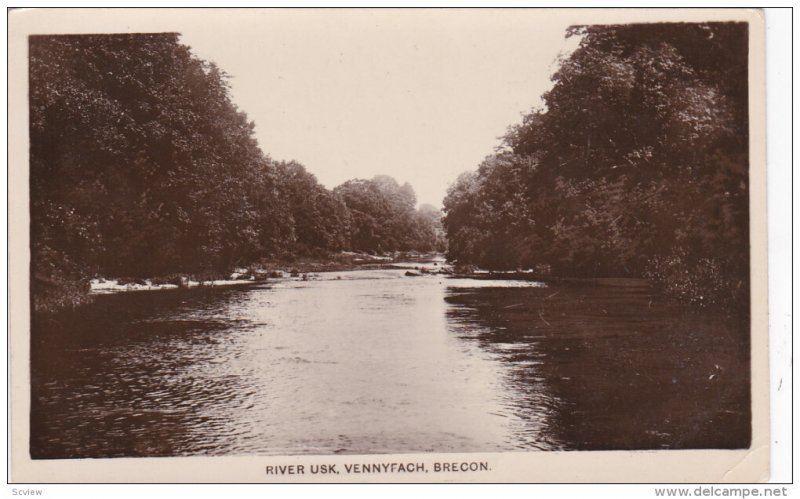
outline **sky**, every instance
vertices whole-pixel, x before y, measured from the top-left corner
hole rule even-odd
[[[486,156],[492,153],[509,125],[521,122],[522,115],[541,103],[540,96],[552,85],[550,77],[557,67],[557,57],[575,48],[577,39],[564,40],[567,24],[546,19],[543,12],[461,10],[297,10],[259,12],[237,10],[235,22],[205,17],[203,22],[178,22],[171,24],[198,57],[214,62],[230,75],[232,100],[256,123],[255,134],[262,149],[275,160],[297,160],[330,189],[349,179],[385,174],[413,185],[418,201],[440,207],[448,186],[464,171],[474,170]]]

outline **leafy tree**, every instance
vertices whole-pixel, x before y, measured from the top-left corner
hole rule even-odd
[[[305,253],[320,251],[326,252],[343,250],[348,248],[350,236],[351,216],[344,202],[340,197],[319,184],[315,176],[307,171],[303,166],[295,162],[280,162],[275,165],[282,198],[290,209],[294,227],[295,236],[294,241],[295,245],[294,252]]]
[[[227,75],[214,64],[195,57],[175,33],[150,34],[37,36],[30,37],[30,85],[32,288],[35,308],[42,310],[85,303],[91,275],[149,277],[183,273],[205,276],[225,273],[236,265],[245,265],[261,259],[300,254],[323,254],[353,247],[373,251],[436,247],[435,220],[415,214],[415,195],[410,185],[399,186],[391,177],[380,176],[362,185],[354,180],[334,193],[326,189],[298,163],[274,162],[262,152],[253,135],[254,125],[230,100]]]
[[[214,65],[192,56],[188,48],[178,42],[178,34],[168,34],[37,36],[30,37],[31,216],[35,297],[37,286],[55,273],[54,267],[79,269],[82,276],[93,273],[141,276],[177,272],[212,272],[224,269],[258,249],[258,214],[251,188],[265,179],[266,161],[253,136],[253,124],[230,102],[225,74]]]
[[[668,292],[697,303],[747,301],[748,252],[747,27],[741,23],[709,23],[574,27],[567,34],[582,37],[578,49],[563,60],[553,78],[553,88],[543,96],[545,106],[526,115],[521,124],[510,128],[505,138],[506,151],[486,160],[472,177],[462,177],[452,188],[445,203],[450,258],[493,268],[544,265],[561,275],[646,275]]]
[[[486,158],[476,173],[463,173],[449,191],[444,203],[446,214],[444,223],[448,232],[450,257],[463,263],[477,263],[491,269],[513,268],[529,265],[532,260],[532,253],[540,251],[536,223],[530,211],[525,180],[537,166],[533,158],[505,153]]]
[[[416,196],[411,186],[407,183],[401,186],[392,177],[380,175],[370,180],[357,179],[348,181],[334,189],[334,193],[341,196],[351,214],[352,220],[351,247],[355,250],[381,253],[392,251],[407,251],[412,250],[431,251],[442,246],[441,235],[437,236],[436,227],[436,218],[428,210],[424,216],[415,210]]]
[[[419,206],[416,214],[417,220],[414,225],[417,227],[418,234],[416,238],[419,243],[417,249],[424,251],[433,251],[442,252],[446,251],[447,245],[447,239],[443,224],[443,214],[441,209],[429,204],[423,204]]]

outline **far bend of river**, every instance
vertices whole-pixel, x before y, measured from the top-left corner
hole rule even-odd
[[[266,455],[690,448],[743,448],[750,444],[749,325],[746,319],[690,309],[658,298],[642,280],[585,280],[544,284],[519,281],[484,281],[440,276],[405,277],[405,270],[362,270],[317,274],[318,281],[288,280],[225,288],[120,293],[98,297],[94,304],[73,311],[33,318],[32,363],[31,457],[36,458],[207,455]]]

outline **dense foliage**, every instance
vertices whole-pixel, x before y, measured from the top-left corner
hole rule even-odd
[[[302,254],[319,254],[346,249],[365,251],[433,248],[428,235],[436,230],[433,219],[413,215],[414,194],[410,186],[402,186],[405,205],[396,204],[390,188],[379,190],[377,212],[372,199],[360,200],[358,194],[343,186],[334,193],[324,188],[301,164],[274,162],[262,152],[253,136],[254,124],[230,101],[226,75],[215,65],[197,58],[179,40],[179,34],[40,36],[30,37],[30,159],[32,294],[36,309],[56,308],[83,303],[91,275],[142,277],[183,273],[214,275],[260,259]],[[398,228],[418,234],[382,240]],[[363,225],[365,213],[377,227],[370,237]],[[395,180],[383,177],[379,183],[389,185]]]
[[[551,90],[543,96],[545,106],[526,115],[522,123],[509,129],[502,151],[486,159],[475,172],[464,174],[450,187],[445,203],[445,220],[451,260],[497,269],[523,267],[565,276],[643,276],[677,297],[700,304],[747,302],[749,290],[747,25],[738,23],[708,23],[575,27],[567,35],[583,37],[577,50],[561,61]]]
[[[431,216],[431,205],[423,205],[419,210],[415,210],[416,197],[412,187],[406,182],[402,187],[391,177],[380,175],[370,180],[350,180],[334,189],[334,193],[342,197],[348,208],[352,217],[352,246],[366,251],[375,252],[419,250],[423,251],[444,250],[443,234],[439,227],[439,211],[434,209],[436,215]]]

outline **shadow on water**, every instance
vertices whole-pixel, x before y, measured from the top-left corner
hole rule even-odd
[[[198,404],[216,401],[234,401],[233,394],[242,393],[238,378],[221,373],[209,380],[207,364],[224,362],[237,354],[232,337],[257,326],[249,321],[236,317],[236,304],[248,294],[246,289],[218,289],[178,290],[128,293],[98,297],[94,304],[72,311],[32,316],[31,348],[31,458],[113,457],[120,456],[166,456],[197,453],[216,448],[226,439],[224,413],[212,418],[198,410]]]
[[[715,311],[696,310],[662,300],[639,280],[606,280],[558,282],[545,287],[535,282],[452,279],[432,275],[407,278],[403,269],[331,273],[310,281],[287,281],[243,287],[123,293],[98,297],[95,303],[74,311],[31,317],[31,454],[33,458],[212,455],[364,454],[422,452],[488,452],[522,450],[744,448],[750,443],[749,320]]]
[[[750,389],[749,318],[716,311],[690,309],[654,296],[647,284],[640,280],[600,279],[557,283],[545,288],[510,289],[506,288],[450,289],[445,299],[450,306],[447,315],[453,333],[466,342],[474,342],[506,365],[507,403],[519,413],[539,414],[546,419],[548,439],[554,447],[575,450],[727,448],[750,447]]]

